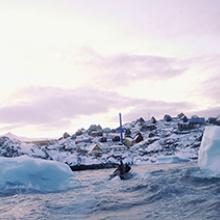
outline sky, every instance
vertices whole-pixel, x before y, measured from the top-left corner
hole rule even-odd
[[[0,77],[0,134],[12,132],[18,135],[33,137],[59,137],[66,131],[71,134],[79,128],[88,128],[90,124],[100,124],[104,127],[118,127],[118,113],[122,111],[124,123],[141,117],[148,119],[152,116],[160,118],[166,113],[174,116],[181,112],[185,112],[188,116],[196,114],[207,117],[220,115],[220,62],[220,0],[214,0],[85,0],[0,0]]]

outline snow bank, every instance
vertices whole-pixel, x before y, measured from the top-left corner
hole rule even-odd
[[[69,167],[66,165],[58,162],[52,161],[48,161],[40,159],[34,159],[27,156],[22,156],[20,157],[12,158],[8,158],[0,157],[0,191],[11,189],[20,189],[18,188],[25,189],[36,190],[42,192],[50,192],[55,191],[64,190],[70,187],[71,178],[73,174]]]
[[[220,175],[220,127],[214,126],[209,126],[211,127],[206,127],[203,137],[201,145],[199,151],[199,156],[198,163],[201,169],[208,171],[209,171],[209,174],[213,174]]]

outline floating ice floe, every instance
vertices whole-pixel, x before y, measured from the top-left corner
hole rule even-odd
[[[4,190],[17,189],[25,189],[34,190],[42,192],[52,192],[66,189],[70,187],[71,181],[73,181],[73,174],[69,167],[65,164],[59,162],[43,160],[44,159],[34,159],[27,156],[21,156],[14,158],[6,158],[0,157],[0,191],[3,192]]]
[[[199,155],[198,164],[201,169],[207,171],[208,174],[211,175],[220,175],[220,127],[216,126],[209,126],[211,127],[206,127],[203,137],[201,145],[199,151]]]

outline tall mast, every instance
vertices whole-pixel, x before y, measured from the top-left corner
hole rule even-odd
[[[123,143],[123,133],[122,120],[122,115],[123,114],[119,113],[119,117],[120,129],[120,138],[122,145]]]

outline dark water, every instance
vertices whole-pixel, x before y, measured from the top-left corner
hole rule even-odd
[[[129,180],[123,181],[116,178],[110,181],[106,180],[108,176],[113,170],[104,170],[80,172],[76,173],[75,177],[80,183],[77,187],[61,192],[43,194],[35,192],[17,192],[12,193],[6,191],[0,195],[0,219],[51,219],[56,220],[79,219],[104,219],[108,220],[127,219],[160,219],[164,220],[181,219],[193,219],[197,220],[206,219],[220,219],[220,179],[216,178],[206,178],[202,172],[194,164],[176,165],[153,165],[134,167],[132,176]]]

